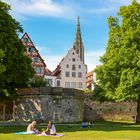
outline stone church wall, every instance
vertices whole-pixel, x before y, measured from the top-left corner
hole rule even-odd
[[[83,120],[84,114],[84,95],[82,91],[77,90],[73,89],[55,88],[48,89],[46,88],[31,88],[29,89],[22,89],[18,90],[19,95],[20,95],[16,102],[15,101],[14,114],[14,119],[19,121],[29,121],[33,120],[44,121],[52,120],[55,122],[78,122]]]
[[[134,121],[135,123],[137,112],[137,103],[135,102],[121,102],[117,103],[113,102],[105,102],[99,103],[101,102],[93,101],[94,100],[90,99],[90,96],[89,96],[85,98],[85,105],[84,112],[85,116],[84,114],[86,120],[93,121],[99,120],[116,121]]]

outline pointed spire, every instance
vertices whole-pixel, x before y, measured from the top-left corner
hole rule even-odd
[[[78,16],[77,29],[76,35],[75,42],[80,43],[82,43],[81,33],[80,26],[80,17]]]
[[[84,50],[82,40],[80,26],[80,18],[78,15],[77,24],[77,29],[76,34],[75,41],[73,45],[73,47],[76,51],[79,56],[84,63]]]

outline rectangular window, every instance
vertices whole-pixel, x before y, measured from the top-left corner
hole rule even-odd
[[[36,67],[35,70],[36,73],[39,74],[43,73],[43,68],[39,67]]]
[[[76,66],[74,65],[72,65],[72,70],[75,71],[76,70]]]
[[[57,81],[57,86],[60,87],[60,81]]]
[[[83,88],[83,83],[82,82],[78,82],[78,88]]]
[[[53,84],[52,79],[46,79],[50,86],[51,85]]]
[[[34,48],[28,47],[28,52],[33,53],[34,52]]]
[[[74,58],[72,58],[72,61],[75,62],[77,60]]]
[[[36,56],[34,59],[34,62],[38,62],[39,60],[38,56],[37,58]]]
[[[28,41],[28,38],[24,38],[24,42],[27,43],[28,43],[29,39]]]
[[[67,63],[66,68],[69,68],[69,64],[68,65]]]
[[[82,72],[78,72],[78,77],[81,78],[82,78]]]
[[[66,77],[70,77],[70,74],[67,70],[66,73]]]
[[[65,82],[65,88],[70,88],[70,82]]]
[[[76,77],[76,72],[72,72],[72,77]]]
[[[71,88],[76,88],[76,82],[71,82]]]

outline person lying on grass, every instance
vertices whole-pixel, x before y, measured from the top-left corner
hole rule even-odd
[[[40,134],[51,135],[56,135],[56,129],[54,123],[53,125],[51,121],[49,121],[45,131],[44,131]]]
[[[27,132],[31,133],[32,134],[38,134],[39,132],[38,128],[37,130],[36,127],[37,122],[35,121],[33,121],[33,122],[29,124],[27,128]]]

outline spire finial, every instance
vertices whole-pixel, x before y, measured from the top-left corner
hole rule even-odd
[[[80,24],[80,17],[78,15],[78,24]]]

